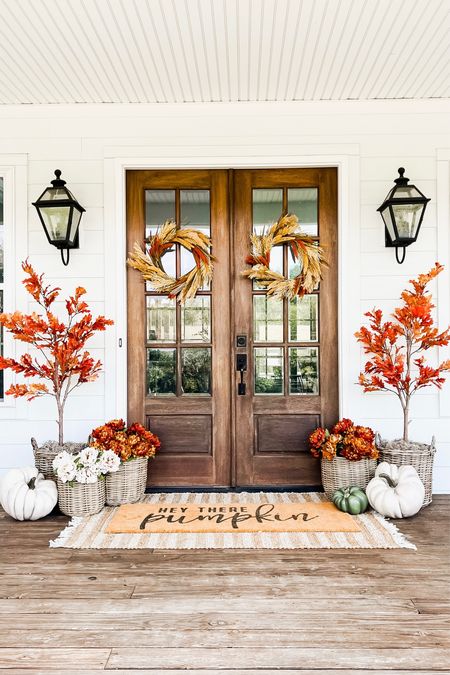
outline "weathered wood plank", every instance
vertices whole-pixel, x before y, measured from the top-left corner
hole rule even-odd
[[[7,613],[0,615],[0,631],[13,628],[30,630],[91,630],[114,631],[147,630],[173,630],[175,624],[194,630],[226,629],[233,630],[267,630],[267,625],[276,626],[278,631],[305,631],[305,622],[301,620],[304,615],[291,612],[284,613],[266,612],[261,613],[201,612],[184,614],[162,613],[134,614],[76,613],[64,613],[64,602],[57,613],[17,613],[17,615]],[[355,612],[351,620],[352,628],[360,634],[361,630],[367,629],[369,619],[371,632],[376,629],[382,632],[396,632],[420,635],[422,631],[450,630],[450,614],[441,615],[435,614],[395,613],[391,616],[381,614],[359,615]],[[307,623],[309,632],[323,632],[322,623],[315,624],[311,621]],[[332,616],[321,611],[316,613],[312,608],[310,613],[311,619]]]
[[[273,598],[263,599],[259,597],[253,598],[251,602],[246,598],[210,598],[190,596],[187,591],[185,597],[177,597],[176,601],[169,598],[154,596],[149,600],[136,598],[126,599],[102,599],[94,598],[88,602],[84,599],[70,599],[64,602],[64,610],[66,614],[78,613],[115,614],[138,614],[149,615],[170,613],[174,616],[202,612],[216,612],[220,601],[220,612],[249,614],[260,613],[289,613],[299,617],[303,616],[331,614],[335,612],[339,615],[355,614],[363,611],[366,615],[399,616],[405,614],[418,614],[415,604],[408,599],[385,598],[381,596],[354,597],[347,605],[344,598],[317,598],[313,605],[303,604],[297,599]],[[1,599],[0,604],[0,614],[54,613],[60,611],[62,605],[58,599],[29,599],[25,601],[18,599]]]
[[[306,626],[302,629],[281,630],[271,631],[268,623],[265,629],[251,630],[247,628],[227,630],[212,627],[195,630],[177,627],[177,622],[173,621],[171,628],[160,630],[150,627],[146,629],[113,631],[89,630],[84,627],[79,627],[75,630],[48,629],[43,627],[39,630],[10,629],[0,634],[0,647],[58,647],[62,644],[67,648],[153,647],[170,648],[213,648],[219,645],[223,648],[266,648],[269,635],[272,648],[290,647],[327,648],[356,648],[363,644],[365,649],[385,649],[388,640],[389,647],[403,649],[416,647],[419,641],[421,648],[440,647],[450,649],[450,635],[448,629],[429,630],[405,628],[389,631],[382,627],[379,631],[358,627],[349,637],[344,631],[334,631],[330,633],[318,629],[311,631]]]
[[[147,668],[150,663],[153,668],[168,669],[192,668],[239,669],[244,670],[249,668],[274,669],[296,668],[300,664],[306,668],[318,668],[327,669],[331,662],[335,669],[365,669],[369,671],[381,668],[388,669],[447,670],[449,663],[449,650],[440,648],[387,649],[341,648],[322,649],[308,648],[266,648],[215,648],[162,649],[158,648],[125,648],[113,649],[105,669],[136,668]]]
[[[64,664],[71,668],[76,667],[77,671],[90,669],[96,671],[104,669],[110,654],[110,649],[81,649],[59,648],[0,648],[0,668],[10,669],[21,668],[26,668],[29,674],[36,666],[46,672],[46,670],[52,670],[60,668]]]

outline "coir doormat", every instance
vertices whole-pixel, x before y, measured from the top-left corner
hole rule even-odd
[[[153,533],[216,533],[241,532],[245,533],[266,532],[360,532],[360,526],[349,514],[341,512],[331,502],[278,502],[262,500],[258,503],[240,503],[235,501],[229,504],[199,504],[184,502],[176,504],[165,502],[128,504],[120,506],[114,514],[105,531],[109,534],[130,533],[134,534]]]
[[[78,549],[237,549],[402,548],[416,548],[407,541],[394,525],[374,512],[353,516],[339,512],[322,493],[261,493],[194,493],[148,494],[139,504],[122,507],[105,507],[98,515],[82,518],[74,518],[50,546]],[[189,526],[189,530],[176,531],[167,527],[183,528]]]

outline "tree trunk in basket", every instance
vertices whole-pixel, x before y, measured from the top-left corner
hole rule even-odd
[[[58,421],[59,435],[58,442],[61,447],[63,444],[63,435],[64,413],[64,409],[63,405],[57,398],[58,417]]]
[[[409,423],[409,403],[405,405],[404,410],[404,421],[403,436],[403,440],[407,442],[409,441],[409,435],[408,431]]]

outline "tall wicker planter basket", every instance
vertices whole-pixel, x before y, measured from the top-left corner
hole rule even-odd
[[[323,487],[327,497],[331,499],[335,491],[341,488],[352,486],[356,486],[365,489],[369,481],[374,477],[377,464],[375,459],[364,458],[357,461],[350,461],[343,457],[334,457],[332,461],[321,459],[321,474]]]
[[[67,483],[62,483],[58,478],[57,482],[58,494],[58,504],[62,513],[69,516],[84,516],[93,515],[101,511],[105,504],[105,480],[99,480],[95,483],[84,484],[78,483],[74,483],[72,487]]]
[[[146,486],[147,478],[148,458],[135,458],[121,464],[119,470],[106,476],[106,501],[107,505],[112,506],[129,503],[133,503],[139,501],[144,495]]]
[[[383,440],[377,433],[376,440],[376,444],[379,451],[379,462],[386,462],[399,466],[410,465],[415,468],[425,488],[425,493],[423,506],[429,505],[432,501],[432,482],[434,458],[436,451],[434,436],[430,445],[404,441],[400,439],[392,441]]]
[[[33,450],[35,465],[39,472],[43,474],[46,479],[55,479],[52,463],[57,454],[63,451],[69,452],[71,454],[76,454],[86,447],[87,443],[65,443],[62,447],[56,441],[47,441],[40,447],[38,446],[37,441],[33,438],[31,438],[31,443]]]

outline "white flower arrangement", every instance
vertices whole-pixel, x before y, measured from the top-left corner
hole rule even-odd
[[[65,451],[58,454],[53,461],[53,468],[59,480],[64,483],[71,483],[76,482],[85,484],[90,483],[94,483],[105,474],[115,472],[119,469],[121,461],[119,457],[112,450],[100,451],[94,448],[86,447],[77,454],[73,455]]]

